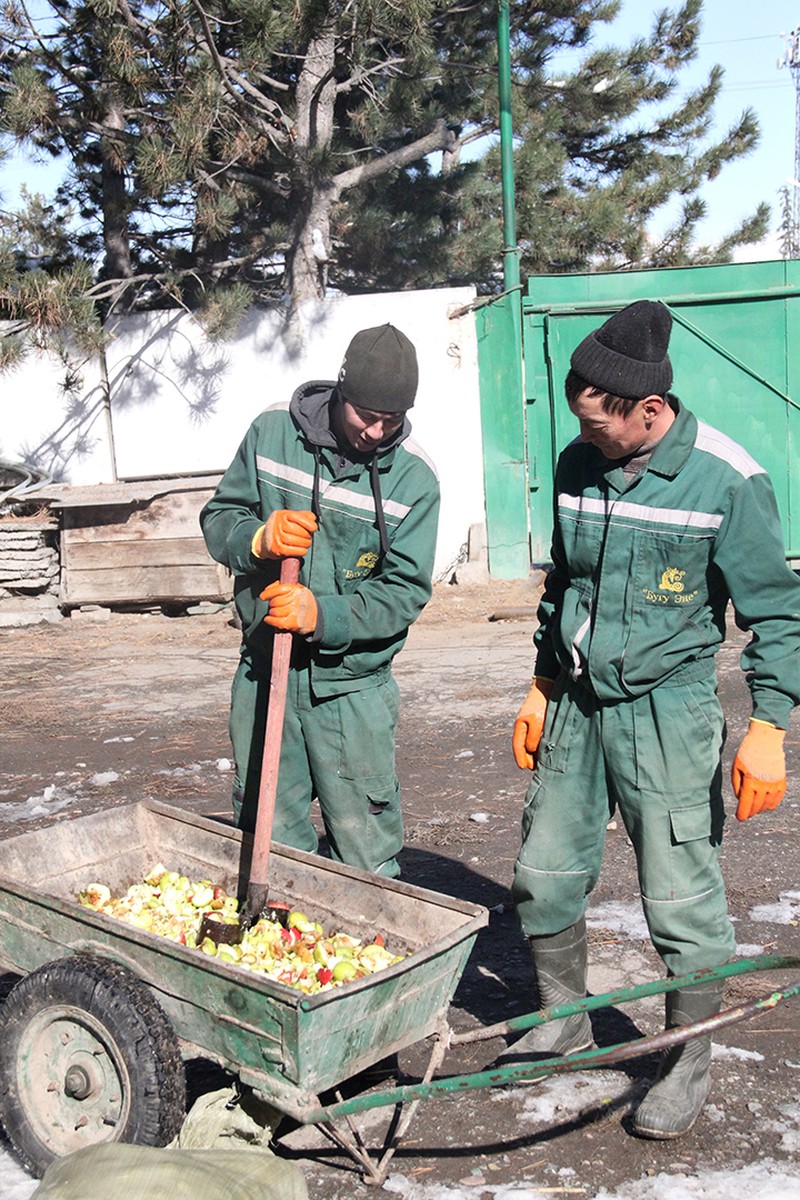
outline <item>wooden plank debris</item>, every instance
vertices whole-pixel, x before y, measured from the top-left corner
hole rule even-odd
[[[47,499],[53,507],[61,510],[61,603],[65,606],[208,602],[227,602],[232,596],[232,581],[227,570],[210,558],[199,527],[199,511],[214,492],[221,475],[133,481],[73,488],[63,485],[47,488]]]

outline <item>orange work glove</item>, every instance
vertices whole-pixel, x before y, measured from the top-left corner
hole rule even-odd
[[[303,557],[311,546],[312,534],[318,530],[317,517],[310,511],[276,510],[271,514],[266,523],[256,533],[252,542],[252,549],[255,557],[262,558]]]
[[[311,591],[301,584],[284,584],[276,581],[261,591],[261,599],[269,601],[269,612],[263,621],[276,629],[307,635],[314,632],[317,622],[317,603]]]
[[[763,721],[751,718],[748,730],[734,759],[731,777],[733,790],[739,802],[736,813],[737,820],[744,821],[761,811],[775,809],[780,803],[786,791],[785,756],[783,746],[786,731]]]
[[[536,755],[542,734],[547,706],[553,686],[553,680],[543,677],[535,676],[529,694],[519,710],[515,721],[512,744],[515,761],[521,769],[533,769],[536,762]]]

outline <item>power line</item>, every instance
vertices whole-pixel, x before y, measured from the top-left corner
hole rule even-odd
[[[795,106],[795,139],[794,170],[792,181],[787,185],[789,189],[786,206],[786,220],[787,226],[784,250],[784,258],[800,258],[800,27],[796,27],[786,38],[784,57],[778,61],[778,68],[788,67],[794,83],[796,95]]]
[[[772,34],[770,35],[759,35],[751,37],[735,38],[731,38],[714,41],[705,41],[697,43],[698,49],[704,47],[744,42],[753,42],[761,40],[773,40],[782,35],[778,34]]]
[[[702,41],[695,44],[698,50],[708,47],[747,42],[752,43],[758,41],[774,41],[783,35],[778,33],[763,35],[758,35],[750,37],[721,39],[713,41]],[[566,49],[557,52],[557,58],[576,57],[585,56],[589,48],[583,47],[570,50]]]
[[[733,83],[728,85],[723,84],[719,91],[748,90],[758,91],[763,90],[776,90],[774,89],[788,90],[788,84],[783,81],[773,82],[765,80],[765,81]]]

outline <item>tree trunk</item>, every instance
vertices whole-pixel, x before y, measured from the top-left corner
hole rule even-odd
[[[103,232],[105,255],[102,277],[109,279],[127,279],[133,275],[128,228],[128,210],[125,189],[124,164],[121,160],[118,146],[114,140],[104,138],[101,142],[102,165],[101,172],[103,219]],[[102,125],[113,130],[124,130],[125,120],[121,105],[112,91],[108,90],[105,95],[105,110]],[[126,306],[124,300],[121,305],[112,303],[111,309]]]
[[[314,159],[323,160],[330,149],[333,134],[336,85],[334,70],[336,46],[334,24],[331,20],[322,25],[317,35],[309,42],[304,63],[297,82],[296,159],[293,193],[297,206],[289,240],[291,248],[286,258],[286,282],[292,310],[304,302],[324,296],[327,280],[327,265],[330,255],[330,212],[339,192],[330,177],[325,178],[325,171],[317,171]]]
[[[332,255],[330,240],[330,222],[333,206],[346,190],[417,161],[438,150],[444,151],[448,163],[457,163],[459,130],[442,119],[436,121],[428,132],[409,143],[334,174],[331,159],[337,86],[335,75],[336,55],[335,22],[330,19],[321,24],[315,37],[310,40],[296,87],[296,125],[295,158],[291,200],[294,213],[286,256],[285,279],[289,302],[288,328],[296,345],[302,344],[303,332],[297,309],[305,302],[324,297],[327,283],[328,263]]]

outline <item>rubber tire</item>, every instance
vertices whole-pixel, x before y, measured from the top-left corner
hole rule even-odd
[[[170,1021],[145,983],[126,967],[105,958],[82,953],[48,963],[19,981],[12,989],[0,1014],[0,1121],[23,1167],[39,1178],[51,1162],[85,1146],[105,1142],[124,1142],[160,1147],[174,1139],[185,1118],[185,1071]]]

